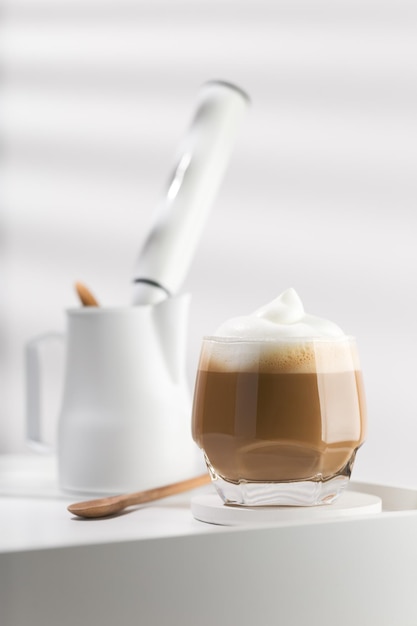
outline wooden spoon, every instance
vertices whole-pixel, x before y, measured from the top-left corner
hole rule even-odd
[[[100,305],[94,296],[86,286],[83,283],[77,282],[75,284],[75,288],[83,306],[94,306],[96,307]]]
[[[101,498],[93,500],[75,503],[67,507],[68,511],[80,517],[89,518],[99,518],[108,516],[120,512],[129,506],[142,504],[187,491],[210,483],[211,481],[209,474],[205,474],[190,479],[160,487],[130,494],[125,494]]]

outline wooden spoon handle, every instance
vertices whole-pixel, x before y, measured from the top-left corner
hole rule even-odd
[[[167,485],[131,494],[125,495],[125,506],[141,504],[149,502],[197,488],[210,483],[210,477],[207,473],[193,478]]]
[[[96,307],[100,305],[89,289],[82,283],[76,281],[75,288],[77,293],[83,306],[92,306]]]
[[[204,474],[196,477],[168,485],[130,494],[125,494],[101,498],[72,504],[66,508],[68,511],[80,517],[87,518],[99,518],[104,517],[118,513],[127,507],[133,505],[142,504],[187,491],[208,484],[211,480],[208,474]]]

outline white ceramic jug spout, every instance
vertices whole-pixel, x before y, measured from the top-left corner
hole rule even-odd
[[[152,316],[156,337],[161,349],[165,361],[168,374],[174,384],[187,386],[186,375],[186,359],[188,320],[188,315],[191,296],[187,294],[168,298],[153,306]]]

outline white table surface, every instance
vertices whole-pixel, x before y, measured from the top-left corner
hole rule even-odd
[[[84,520],[71,515],[65,508],[72,502],[90,499],[84,495],[69,495],[60,491],[57,481],[55,457],[49,456],[0,456],[0,553],[69,546],[76,546],[125,541],[219,532],[221,527],[201,523],[193,518],[190,508],[190,499],[197,490],[188,493],[170,497],[163,500],[139,507],[132,507],[119,516],[98,520]],[[198,490],[198,493],[213,492],[211,485]]]
[[[417,491],[379,487],[373,492],[382,496],[386,505],[383,513],[348,519],[296,524],[288,523],[234,528],[202,523],[193,518],[190,508],[191,494],[185,494],[131,510],[119,516],[98,520],[79,520],[67,512],[66,506],[75,499],[60,493],[56,485],[54,458],[0,456],[0,626],[68,626],[129,624],[136,623],[142,626],[231,626],[300,626],[307,624],[326,626],[370,626],[415,626],[417,622],[415,595],[417,584]],[[212,493],[209,485],[196,493]]]

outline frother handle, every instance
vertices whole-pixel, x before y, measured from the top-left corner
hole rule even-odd
[[[28,444],[37,451],[42,452],[49,452],[53,451],[53,446],[45,442],[42,435],[42,427],[43,421],[41,395],[41,386],[42,376],[40,358],[40,349],[46,343],[52,341],[58,341],[62,342],[64,337],[63,333],[48,333],[35,338],[26,343],[25,350],[26,382],[26,435]]]
[[[168,186],[167,192],[159,206],[155,222],[141,252],[135,269],[134,282],[133,304],[154,303],[178,291],[188,269],[211,206],[219,187],[232,152],[238,130],[249,103],[248,96],[239,88],[228,83],[212,81],[203,85],[200,92],[194,118],[179,147],[175,169]]]

